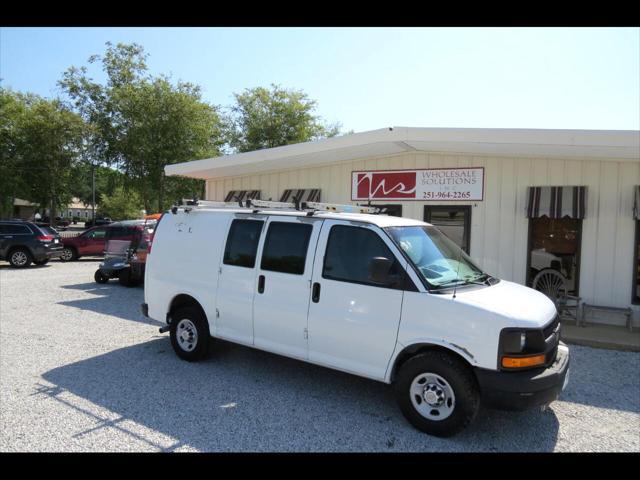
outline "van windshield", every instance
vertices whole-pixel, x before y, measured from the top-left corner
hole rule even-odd
[[[430,285],[436,288],[441,288],[468,283],[481,283],[490,277],[475,265],[467,254],[451,240],[433,226],[401,226],[399,227],[388,227],[384,229],[404,252],[417,270]]]

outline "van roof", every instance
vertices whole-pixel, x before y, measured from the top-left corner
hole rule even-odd
[[[376,214],[346,213],[336,213],[332,212],[316,211],[312,217],[317,218],[354,221],[373,224],[382,228],[393,226],[418,226],[431,225],[425,222],[407,218],[386,215]],[[261,209],[255,214],[253,208],[239,208],[236,209],[230,208],[201,207],[191,211],[190,214],[197,213],[216,213],[265,215],[307,217],[307,212],[302,211],[275,209]]]

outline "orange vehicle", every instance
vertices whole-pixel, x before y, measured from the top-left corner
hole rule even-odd
[[[145,222],[143,226],[142,233],[132,245],[132,252],[129,263],[130,265],[130,282],[134,285],[144,281],[145,268],[147,256],[151,248],[155,229],[163,213],[149,214],[144,217]]]

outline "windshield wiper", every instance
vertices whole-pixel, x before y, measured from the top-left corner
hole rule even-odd
[[[482,274],[482,275],[474,279],[462,278],[455,279],[441,284],[438,284],[436,288],[451,286],[461,283],[466,284],[473,284],[487,286],[487,281],[490,275],[486,274]],[[486,277],[485,281],[478,281],[481,277]]]

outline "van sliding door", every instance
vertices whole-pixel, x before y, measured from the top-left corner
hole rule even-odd
[[[322,223],[321,219],[305,217],[281,216],[271,216],[268,221],[259,255],[258,269],[254,287],[253,321],[254,329],[254,345],[262,349],[302,359],[307,359],[307,324],[313,263],[317,240]]]

